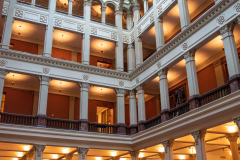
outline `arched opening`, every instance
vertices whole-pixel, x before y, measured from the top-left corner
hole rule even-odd
[[[109,25],[115,25],[115,8],[116,10],[115,5],[111,4],[112,3],[107,3],[106,6],[106,14],[105,12],[106,16],[106,24]]]
[[[94,0],[92,1],[91,12],[91,20],[94,21],[101,22],[101,11],[102,3],[98,0]]]

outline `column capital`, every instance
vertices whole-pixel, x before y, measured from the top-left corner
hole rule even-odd
[[[190,50],[183,55],[183,56],[185,60],[189,58],[195,59],[195,55],[196,51],[195,49],[191,50]]]
[[[163,68],[165,69],[161,69],[158,73],[158,75],[159,77],[163,76],[167,76],[168,72],[168,68]],[[159,79],[159,80],[160,80],[161,79]]]
[[[129,153],[131,156],[131,157],[135,156],[138,157],[139,153],[139,151],[129,151]]]
[[[120,9],[115,11],[115,16],[118,15],[122,15],[123,14],[123,10]]]
[[[35,152],[37,157],[38,155],[38,157],[41,156],[45,148],[45,145],[35,144],[33,145],[33,149]]]
[[[79,87],[85,89],[89,89],[91,86],[89,83],[79,82],[78,83]]]
[[[81,153],[81,158],[82,160],[86,159],[86,156],[89,150],[89,148],[83,148],[79,147],[78,146],[77,151],[79,155],[79,157]]]
[[[238,117],[233,118],[234,123],[238,126],[239,129],[240,127],[240,116]]]
[[[140,10],[140,5],[135,5],[137,4],[133,5],[133,12],[136,10]]]
[[[129,93],[130,98],[131,96],[135,96],[136,94],[136,92],[134,90],[130,90]]]
[[[42,84],[42,82],[49,83],[52,79],[50,77],[46,76],[38,76],[39,79]]]
[[[92,1],[90,0],[85,0],[83,4],[83,6],[91,6],[92,5]]]
[[[167,141],[163,141],[162,144],[164,146],[165,152],[166,154],[168,152],[168,148],[173,146],[175,140],[165,140]]]
[[[237,140],[239,136],[239,134],[237,133],[228,133],[230,134],[226,134],[226,138],[230,141],[228,142],[237,142]]]
[[[219,33],[222,37],[222,39],[225,39],[226,37],[233,36],[233,31],[236,24],[235,22],[231,22],[231,23],[224,25],[221,29],[220,27]]]
[[[163,18],[161,17],[159,17],[158,20],[159,23],[163,23]]]
[[[101,11],[103,11],[101,12],[106,11],[106,6],[101,6]]]
[[[142,90],[143,90],[143,86],[145,85],[141,84],[136,87],[136,91],[138,92]]]
[[[73,2],[73,0],[68,0],[68,2]]]
[[[206,132],[206,130],[197,130],[199,131],[195,131],[191,132],[191,134],[195,140],[195,144],[198,145],[199,143],[199,139],[204,138],[205,138]]]
[[[0,78],[4,79],[5,77],[9,72],[3,69],[0,69]]]
[[[117,88],[115,89],[114,89],[117,94],[125,94],[126,92],[126,90],[125,89]]]
[[[131,13],[127,13],[127,18],[132,18],[133,17]]]

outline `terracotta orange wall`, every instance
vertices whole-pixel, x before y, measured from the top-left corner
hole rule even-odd
[[[55,58],[62,59],[66,60],[71,61],[71,56],[72,58],[71,51],[60,49],[56,48],[52,48],[52,57]]]
[[[88,100],[88,121],[91,122],[97,122],[97,107],[104,107],[112,109],[114,109],[114,103],[112,102],[108,102],[96,100]],[[75,98],[74,115],[74,120],[79,120],[79,106],[80,100],[79,98]],[[107,103],[107,106],[104,106],[103,103]]]
[[[15,50],[29,53],[34,54],[38,54],[38,45],[36,44],[22,41],[11,39],[10,43],[13,44],[14,44],[13,50]]]
[[[3,92],[7,93],[6,94],[5,104],[4,108],[4,112],[20,114],[28,115],[32,115],[33,101],[33,96],[34,98],[33,91],[27,91],[14,89],[6,87],[4,87]]]
[[[199,88],[200,95],[201,95],[216,88],[217,88],[217,83],[216,79],[215,70],[213,65],[211,65],[207,67],[197,73]]]
[[[69,96],[58,95],[56,94],[50,94],[49,92],[48,96],[47,109],[47,117],[56,118],[65,119],[69,119]]]
[[[155,97],[151,99],[146,102],[145,103],[145,108],[146,116],[146,120],[150,119],[156,116],[157,116],[156,100],[156,99]]]

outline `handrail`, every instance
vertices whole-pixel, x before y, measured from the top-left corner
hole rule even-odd
[[[55,11],[59,13],[66,14],[67,14],[69,13],[64,11],[58,10],[56,9]]]
[[[93,22],[102,23],[101,21],[93,19],[89,19]]]
[[[55,118],[48,118],[47,116],[46,121],[46,127],[49,128],[63,129],[72,130],[79,130],[79,122],[74,120],[59,119]]]
[[[117,26],[109,23],[104,23],[107,25],[115,27]]]
[[[171,119],[184,114],[188,112],[189,110],[189,102],[186,102],[176,107],[171,109],[168,113],[170,119]]]
[[[199,97],[200,106],[202,106],[206,104],[221,98],[225,96],[230,94],[231,93],[230,89],[230,85],[227,83],[223,85],[208,92],[200,96]]]
[[[31,5],[31,3],[25,1],[19,0],[17,0],[17,2],[29,5]]]
[[[117,125],[104,124],[100,123],[89,122],[88,127],[88,131],[91,132],[107,133],[113,134],[117,134]]]
[[[145,129],[151,128],[152,127],[161,123],[161,115],[159,115],[157,116],[152,118],[148,120],[144,123]]]
[[[35,3],[35,7],[38,7],[43,9],[47,9],[49,8],[36,4]]]
[[[20,125],[35,126],[36,124],[36,120],[37,120],[36,116],[27,115],[17,114],[4,112],[0,112],[0,123],[4,123],[13,124]]]

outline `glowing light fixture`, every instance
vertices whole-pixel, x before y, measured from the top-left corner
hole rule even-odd
[[[101,160],[101,157],[96,157],[96,160]]]
[[[18,157],[22,157],[23,156],[23,152],[18,152],[17,155]]]
[[[57,0],[60,2],[65,5],[67,5],[68,4],[68,0]]]
[[[13,160],[18,160],[18,158],[13,158]]]
[[[22,34],[20,33],[21,29],[21,27],[23,26],[19,26],[18,35]]]
[[[63,36],[65,35],[61,35],[62,37],[60,43],[63,44]]]
[[[62,82],[60,82],[60,87],[59,92],[63,91],[62,90],[61,88]]]
[[[76,151],[74,154],[78,154]]]
[[[180,155],[179,158],[181,159],[185,159],[185,156],[184,155]]]
[[[111,156],[116,156],[117,154],[117,152],[111,152]]]
[[[143,157],[143,153],[140,153],[138,157],[141,158]]]
[[[236,126],[227,126],[227,130],[231,133],[237,132],[236,131]]]
[[[190,148],[191,154],[196,154],[196,150],[195,147],[192,147]]]
[[[65,148],[67,149],[63,149],[63,153],[69,153],[69,148]]]
[[[165,152],[164,147],[160,147],[159,150],[159,152],[164,152],[164,150]]]
[[[11,76],[13,76],[12,79],[11,85],[14,85],[14,75]]]
[[[52,155],[53,159],[57,159],[58,157],[58,155],[56,154],[54,154]]]
[[[27,146],[23,146],[24,150],[25,151],[29,151],[30,150],[30,146],[29,145]]]

